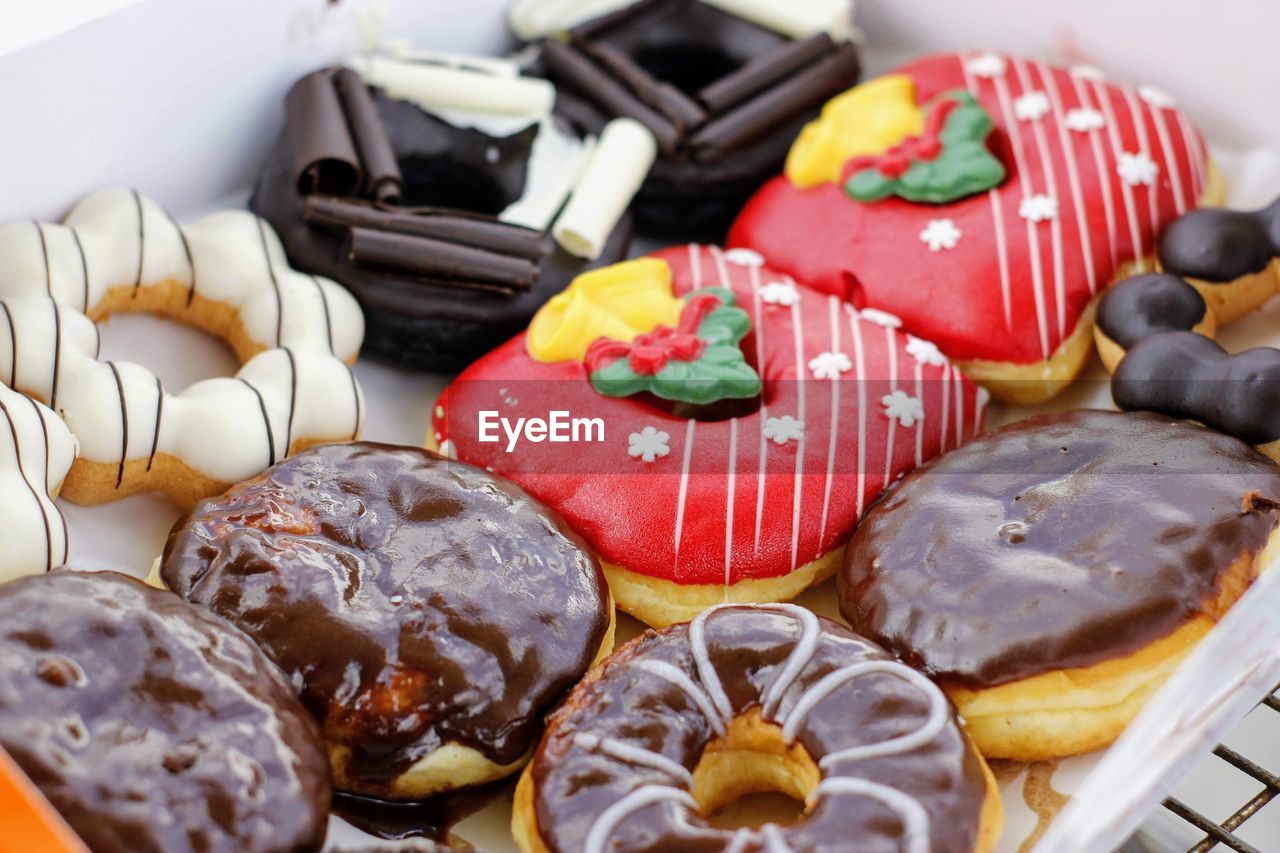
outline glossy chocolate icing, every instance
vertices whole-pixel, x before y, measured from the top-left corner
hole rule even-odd
[[[835,44],[824,34],[800,43],[698,0],[646,0],[583,24],[571,33],[570,44],[580,56],[592,61],[608,80],[585,86],[581,74],[567,74],[563,62],[545,56],[531,69],[556,81],[566,114],[585,132],[597,133],[607,120],[622,113],[649,125],[663,150],[632,206],[642,231],[656,235],[718,242],[749,195],[782,168],[787,152],[802,127],[816,115],[825,100],[857,83],[859,68],[856,50],[849,43]],[[618,85],[631,103],[631,110],[603,92]],[[564,52],[559,43],[545,43],[550,51]]]
[[[166,545],[160,573],[168,587],[224,616],[250,634],[297,686],[305,704],[322,721],[329,743],[351,749],[343,770],[367,794],[378,794],[414,763],[445,743],[462,743],[500,764],[513,763],[529,750],[539,733],[543,714],[590,666],[607,631],[606,587],[598,562],[556,516],[514,485],[474,468],[413,448],[360,443],[317,447],[284,460],[259,477],[201,503],[175,525]]]
[[[1212,428],[1259,446],[1280,439],[1280,349],[1259,346],[1230,356],[1214,341],[1191,332],[1176,332],[1144,338],[1129,349],[1112,378],[1112,396],[1120,409],[1154,411],[1172,416],[1197,420]]]
[[[1197,290],[1180,277],[1166,273],[1149,273],[1128,278],[1105,292],[1100,302],[1097,314],[1098,325],[1105,335],[1124,349],[1153,334],[1172,331],[1189,331],[1204,320],[1207,306]]]
[[[580,851],[604,810],[645,785],[687,790],[687,782],[660,768],[617,757],[619,747],[652,751],[692,772],[715,733],[708,717],[671,678],[660,676],[652,667],[673,667],[705,691],[710,689],[699,671],[687,623],[644,634],[614,654],[578,686],[549,722],[549,729],[533,761],[534,807],[541,838],[551,851]],[[823,779],[866,779],[917,800],[928,816],[928,845],[936,853],[974,850],[986,788],[981,765],[942,695],[934,694],[946,716],[938,733],[920,746],[898,754],[838,760],[825,770]],[[808,710],[796,736],[814,760],[851,746],[882,743],[921,729],[929,715],[930,697],[896,674],[869,671],[843,682]],[[796,617],[779,608],[734,606],[714,610],[705,620],[707,658],[721,683],[734,716],[758,707],[796,649],[802,632]],[[888,806],[865,795],[818,793],[815,807],[795,825],[775,828],[790,850],[847,851],[855,838],[859,850],[903,850],[904,821]],[[734,831],[714,826],[687,805],[670,799],[635,810],[608,834],[608,849],[634,851],[721,851],[733,840]],[[821,619],[814,653],[782,695],[776,716],[783,719],[824,675],[854,663],[892,660],[881,649],[829,620]],[[754,832],[735,849],[754,852],[772,848],[766,835]]]
[[[1247,275],[1259,272],[1280,253],[1280,198],[1267,207],[1256,211],[1238,211],[1222,208],[1205,208],[1189,212],[1171,223],[1162,236],[1159,247],[1161,267],[1175,274],[1211,282],[1229,282]]]
[[[276,671],[244,634],[204,610],[122,574],[57,571],[0,585],[0,743],[91,849],[98,851],[317,851],[325,838],[330,790],[328,767],[319,730]]]
[[[633,229],[627,216],[617,225],[599,260],[592,262],[567,254],[546,234],[537,279],[529,289],[512,294],[437,284],[401,272],[356,266],[348,256],[345,237],[339,233],[304,222],[305,197],[298,190],[289,138],[283,134],[270,153],[249,206],[276,230],[294,267],[339,281],[356,295],[366,316],[365,351],[393,361],[442,372],[454,372],[523,329],[537,309],[581,272],[624,258]],[[533,127],[504,138],[492,137],[476,129],[456,127],[409,102],[388,98],[374,90],[372,97],[398,161],[403,183],[402,206],[453,208],[494,217],[524,192],[525,171],[536,132]]]
[[[987,434],[911,473],[867,513],[851,539],[838,579],[840,610],[853,627],[933,677],[983,688],[1065,668],[1087,666],[1134,652],[1185,624],[1215,595],[1220,578],[1233,559],[1262,550],[1279,518],[1280,468],[1241,441],[1189,423],[1154,414],[1078,410],[1030,418]]]

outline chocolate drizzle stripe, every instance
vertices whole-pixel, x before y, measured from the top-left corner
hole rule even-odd
[[[266,234],[266,226],[262,218],[256,218],[261,246],[265,263],[274,294],[277,310],[275,343],[277,347],[281,346],[283,323],[283,314],[282,295],[270,255]]]
[[[486,283],[518,290],[528,290],[537,278],[537,267],[528,260],[434,239],[356,227],[351,229],[349,256],[357,265],[374,265],[454,281]]]
[[[826,34],[821,33],[800,41],[791,42],[759,57],[698,91],[698,99],[711,113],[721,113],[762,92],[771,86],[834,51],[838,45]]]
[[[129,426],[126,396],[123,387],[122,379],[115,362],[107,362],[113,375],[119,396],[122,422],[122,439],[121,454],[115,488],[118,490],[122,484],[128,449]]]
[[[22,462],[21,446],[14,417],[4,402],[0,400],[0,410],[8,422],[15,451],[15,459],[18,466],[19,475],[30,492],[40,512],[45,530],[46,553],[47,557],[46,561],[49,569],[53,569],[52,532],[49,520],[40,496],[28,477]]]
[[[0,300],[0,308],[3,309],[9,330],[11,345],[11,367],[8,386],[16,390],[16,379],[18,364],[18,342],[13,319],[9,308],[6,302]]]
[[[324,316],[327,339],[327,344],[330,354],[335,354],[330,308],[325,291],[318,277],[314,274],[310,276],[315,285],[321,301]]]
[[[182,245],[189,271],[190,283],[186,305],[191,306],[196,292],[196,279],[193,256],[187,236],[181,226],[168,210],[162,207],[162,211],[172,225]]]
[[[268,443],[269,457],[267,465],[268,468],[274,465],[277,460],[273,431],[269,415],[266,407],[264,398],[257,388],[243,378],[238,379],[255,394],[257,399],[263,420]]]
[[[23,396],[40,422],[44,452],[44,473],[45,493],[48,494],[52,487],[51,476],[51,451],[48,424],[45,418],[43,409],[33,398]],[[63,543],[63,560],[69,555],[69,532],[64,518],[62,525]],[[50,533],[49,542],[49,550],[48,569],[53,570],[54,564]],[[47,528],[49,523],[46,514],[45,519]]]
[[[348,365],[347,368],[351,382],[351,386],[354,403],[355,418],[351,439],[353,442],[358,438],[362,416],[362,411],[360,395],[358,383],[352,367]]]
[[[73,228],[70,230],[81,261],[82,273],[83,295],[81,308],[82,312],[88,312],[89,308],[90,290],[89,270],[85,251],[77,229]]]
[[[133,188],[132,193],[136,206],[138,221],[138,230],[139,252],[136,277],[133,294],[135,299],[143,281],[145,257],[145,218],[144,209],[139,192]]]
[[[60,378],[62,334],[62,328],[59,305],[54,301],[50,299],[49,304],[53,314],[55,335],[54,340],[54,358],[52,370],[50,402],[50,408],[58,412],[57,405],[58,389]],[[15,353],[15,365],[16,363],[16,351]]]
[[[32,223],[36,228],[41,247],[45,272],[46,284],[46,292],[52,295],[52,273],[47,241],[41,224],[33,219]]]
[[[152,470],[153,465],[158,449],[163,411],[165,393],[159,377],[156,377],[156,390],[157,400],[155,420],[155,429],[146,468],[148,472]]]
[[[310,224],[342,230],[357,227],[443,240],[497,253],[536,261],[543,255],[542,232],[489,219],[444,212],[435,209],[389,210],[337,197],[312,195],[306,198],[303,219]]]
[[[290,381],[291,385],[290,396],[290,405],[287,422],[286,440],[283,450],[284,455],[289,454],[292,443],[298,386],[298,381],[296,363],[293,353],[288,348],[284,349],[290,365]]]

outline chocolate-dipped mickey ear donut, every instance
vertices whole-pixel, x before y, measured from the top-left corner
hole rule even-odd
[[[1280,349],[1258,348],[1231,356],[1211,340],[1218,328],[1251,312],[1280,290],[1280,198],[1264,209],[1246,212],[1217,208],[1195,210],[1173,221],[1162,237],[1159,252],[1163,272],[1132,277],[1106,292],[1099,305],[1095,338],[1100,356],[1113,377],[1112,390],[1116,404],[1126,410],[1147,410],[1195,420],[1256,445],[1266,454],[1280,460]]]

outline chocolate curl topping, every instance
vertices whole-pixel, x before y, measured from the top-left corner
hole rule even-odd
[[[350,135],[343,108],[328,71],[319,71],[305,76],[294,85],[286,97],[286,121],[299,193],[321,192],[338,195],[350,195],[359,191],[362,180],[360,159]]]
[[[627,55],[611,45],[584,40],[574,41],[575,46],[622,82],[640,99],[666,116],[681,130],[688,130],[702,124],[707,118],[706,112],[695,102],[682,92],[669,84],[659,81],[632,61]]]
[[[352,227],[348,256],[355,264],[386,267],[450,283],[488,285],[495,288],[513,291],[530,289],[537,275],[537,267],[532,261],[439,240],[393,232],[378,231],[360,227]]]
[[[709,122],[695,134],[691,142],[697,154],[729,151],[749,142],[778,124],[823,102],[834,92],[845,89],[856,80],[859,70],[856,49],[850,44],[843,44],[830,54],[797,74],[771,87],[724,115]]]
[[[786,44],[757,58],[724,77],[708,85],[698,93],[698,98],[710,112],[718,114],[763,92],[771,86],[834,51],[837,45],[827,34],[821,33],[805,39]]]
[[[553,39],[543,41],[542,58],[550,74],[555,80],[565,83],[605,109],[611,115],[631,118],[646,126],[653,134],[663,153],[674,154],[679,146],[680,136],[674,124],[631,93],[617,80],[580,52]]]
[[[396,158],[380,116],[367,87],[354,71],[344,68],[334,74],[332,80],[345,113],[346,123],[355,145],[364,176],[362,194],[384,203],[399,202],[403,189],[403,181]]]
[[[441,212],[426,213],[383,209],[367,204],[329,196],[311,195],[305,201],[303,219],[309,224],[336,229],[357,228],[423,237],[455,243],[497,254],[522,258],[536,263],[543,255],[543,234],[531,229],[491,220]]]

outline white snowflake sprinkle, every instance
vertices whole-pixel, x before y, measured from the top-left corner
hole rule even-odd
[[[931,252],[936,252],[945,249],[953,249],[958,243],[962,233],[951,218],[942,218],[929,220],[926,226],[919,234],[920,240],[926,244]]]
[[[1095,66],[1084,64],[1078,64],[1073,66],[1069,70],[1069,74],[1078,79],[1094,81],[1101,81],[1105,80],[1105,76],[1103,72]]]
[[[908,428],[924,420],[924,411],[920,400],[907,394],[899,389],[889,394],[883,396],[881,401],[884,407],[884,414],[891,419],[897,420],[900,425]]]
[[[894,314],[874,308],[862,308],[858,315],[865,321],[890,329],[899,329],[903,324],[902,320]]]
[[[948,365],[948,360],[933,342],[908,334],[906,349],[907,353],[920,363],[926,365],[942,367]]]
[[[652,426],[645,426],[640,433],[630,433],[629,438],[628,454],[634,458],[639,458],[645,462],[653,462],[658,458],[667,456],[669,452],[669,435],[666,431],[658,430]]]
[[[803,436],[804,422],[796,419],[789,415],[779,417],[768,417],[765,422],[764,431],[764,437],[780,445],[794,440],[799,441]]]
[[[1087,132],[1100,129],[1105,126],[1105,119],[1103,113],[1091,108],[1073,108],[1067,112],[1064,118],[1064,124],[1070,130],[1077,132]]]
[[[1117,172],[1123,181],[1130,186],[1144,185],[1151,186],[1155,181],[1158,174],[1158,166],[1146,152],[1122,152],[1119,156],[1117,167]]]
[[[1042,194],[1026,196],[1021,201],[1019,207],[1019,215],[1030,222],[1037,223],[1053,219],[1057,216],[1058,204],[1054,197]]]
[[[1175,102],[1172,96],[1163,90],[1157,87],[1149,85],[1143,85],[1138,87],[1138,95],[1149,105],[1154,108],[1159,109],[1171,108],[1175,106]]]
[[[1051,107],[1049,98],[1045,92],[1036,90],[1027,92],[1016,99],[1013,104],[1015,115],[1019,120],[1030,121],[1041,119],[1050,112]]]
[[[847,355],[841,352],[823,352],[809,361],[809,367],[817,379],[837,379],[840,375],[852,369],[852,363]]]
[[[764,265],[765,261],[762,255],[752,249],[746,248],[734,248],[724,252],[723,257],[726,262],[740,266],[749,267],[759,267]]]
[[[800,301],[800,295],[795,286],[788,282],[770,282],[760,287],[759,293],[762,301],[768,304],[791,307]]]
[[[985,52],[972,57],[965,62],[965,70],[976,77],[991,78],[1003,76],[1007,67],[1007,61],[1001,56],[991,52]]]

